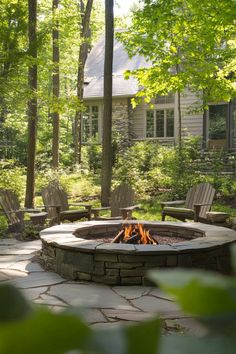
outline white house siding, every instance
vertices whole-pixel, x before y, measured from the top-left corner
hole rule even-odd
[[[130,103],[131,98],[123,97],[113,98],[113,107],[112,111],[113,121],[118,127],[122,127],[124,135],[135,140],[146,140],[146,111],[151,108],[144,102],[133,109]],[[191,91],[186,91],[181,97],[182,125],[182,135],[185,136],[191,135],[202,136],[203,132],[203,116],[202,112],[193,112],[194,104],[200,100]],[[162,144],[173,144],[177,141],[178,133],[178,116],[177,97],[176,95],[174,104],[159,104],[154,106],[157,108],[175,108],[175,138],[170,138],[148,139],[151,140],[157,140]],[[99,136],[102,136],[103,103],[102,98],[94,100],[85,100],[85,103],[89,105],[95,105],[99,106]]]
[[[145,139],[146,134],[146,130],[145,121],[147,105],[146,105],[143,103],[139,105],[136,108],[132,109],[130,116],[132,127],[133,134],[133,138],[136,139],[140,140]]]
[[[188,90],[186,90],[184,94],[181,95],[181,101],[182,123],[182,132],[183,136],[192,135],[199,136],[203,136],[203,113],[200,109],[200,103],[199,99],[195,94]],[[196,110],[198,107],[198,111],[194,111],[194,107]]]

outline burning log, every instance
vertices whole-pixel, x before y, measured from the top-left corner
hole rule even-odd
[[[150,234],[149,230],[145,230],[141,224],[133,225],[131,224],[127,226],[124,225],[122,230],[118,233],[112,241],[112,243],[118,243],[137,244],[158,244],[158,242],[154,240]]]
[[[125,230],[123,228],[115,237],[111,242],[112,243],[119,243],[124,237]]]

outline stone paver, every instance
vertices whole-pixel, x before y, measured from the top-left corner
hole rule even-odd
[[[31,263],[32,255],[31,254],[27,255],[18,255],[20,256],[12,255],[0,255],[0,269],[7,269],[11,267],[15,264],[18,265],[18,262],[27,261],[27,264],[32,264],[28,261],[29,259]],[[1,250],[1,246],[0,244],[0,248]]]
[[[39,286],[54,285],[60,283],[64,281],[59,275],[51,272],[32,272],[34,273],[30,273],[25,277],[21,279],[16,279],[12,281],[12,284],[21,289],[28,288],[33,288]]]
[[[30,300],[34,300],[38,299],[41,294],[43,294],[47,291],[48,287],[35,287],[37,288],[22,289],[22,292],[27,299]]]
[[[1,269],[1,273],[5,275],[7,278],[7,280],[11,280],[11,282],[13,282],[15,278],[17,282],[17,279],[21,280],[19,279],[26,277],[27,275],[26,273],[18,270],[12,269],[8,268],[10,269]]]
[[[119,295],[129,300],[134,299],[140,298],[141,296],[146,295],[152,290],[150,287],[138,286],[115,286],[114,288],[113,286],[113,291],[114,291]]]
[[[153,317],[153,313],[147,312],[142,312],[135,310],[137,311],[133,311],[121,310],[118,312],[119,311],[112,309],[107,309],[103,310],[103,312],[108,319],[115,321],[119,320],[137,322],[141,321],[146,320]]]
[[[10,268],[15,269],[21,270],[21,271],[29,273],[37,272],[41,272],[44,271],[42,267],[39,263],[35,262],[30,262],[27,260],[23,260],[25,261],[14,262],[10,267]]]
[[[86,322],[91,323],[89,324],[102,323],[108,322],[107,321],[106,317],[105,317],[100,309],[84,309],[82,312],[80,309],[80,314]]]
[[[190,333],[202,333],[202,328],[190,318],[180,312],[177,305],[173,302],[171,298],[158,289],[152,287],[132,286],[102,286],[94,283],[69,281],[64,279],[56,273],[44,271],[40,265],[35,260],[35,256],[41,248],[41,241],[23,242],[12,239],[2,239],[0,242],[0,283],[10,282],[19,288],[25,296],[28,299],[39,305],[44,305],[56,312],[69,311],[71,306],[80,306],[77,310],[81,313],[83,318],[94,328],[101,328],[113,327],[125,323],[143,321],[153,316],[157,313],[165,320],[165,326],[170,332],[178,330],[178,332],[180,327],[187,328]],[[71,229],[75,228],[72,224]]]
[[[89,308],[115,308],[120,310],[123,309],[133,309],[127,300],[117,295],[110,287],[106,286],[100,286],[92,283],[68,284],[65,283],[53,286],[50,291],[50,294],[56,296],[65,301],[68,305],[75,306],[83,306]]]
[[[151,296],[144,296],[134,300],[131,303],[139,309],[145,312],[149,312],[164,316],[166,318],[177,318],[186,317],[186,315],[182,314],[181,313],[176,303]]]
[[[51,296],[47,294],[41,294],[34,302],[38,304],[42,304],[46,305],[57,306],[67,307],[67,303],[66,305],[64,302],[57,298],[53,296]]]

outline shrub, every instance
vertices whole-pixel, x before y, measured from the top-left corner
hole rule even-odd
[[[36,188],[39,194],[43,187],[47,186],[49,182],[58,181],[67,192],[70,196],[82,196],[82,197],[90,195],[95,195],[99,193],[100,189],[96,184],[93,177],[83,172],[85,171],[78,168],[73,172],[66,170],[57,170],[49,169],[45,171],[41,171],[37,174],[36,183]]]
[[[0,188],[7,189],[9,189],[16,193],[18,196],[22,198],[24,194],[25,186],[25,168],[19,167],[15,165],[15,161],[11,160],[1,160],[0,163]]]
[[[193,161],[199,156],[199,139],[195,138],[189,138],[184,141],[181,153],[178,147],[167,147],[161,146],[155,142],[139,142],[126,150],[123,156],[120,156],[114,169],[114,176],[119,181],[125,181],[133,185],[136,190],[139,194],[144,195],[147,193],[153,195],[157,194],[159,189],[171,189],[173,197],[183,197],[191,185],[205,180],[205,177],[199,174],[196,166],[193,165]]]

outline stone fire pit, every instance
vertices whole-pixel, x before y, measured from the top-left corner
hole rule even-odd
[[[91,281],[113,285],[143,285],[148,283],[146,276],[147,270],[155,268],[180,267],[193,267],[219,271],[225,273],[230,273],[231,269],[229,248],[231,243],[236,242],[236,232],[227,228],[199,223],[131,221],[125,221],[125,223],[140,223],[151,232],[162,236],[179,237],[184,237],[186,241],[177,243],[161,245],[142,245],[107,243],[103,241],[94,241],[98,238],[114,237],[121,228],[124,222],[120,221],[92,221],[69,224],[62,224],[41,231],[42,247],[42,259],[46,269],[55,271],[64,277],[70,279],[84,281]]]

